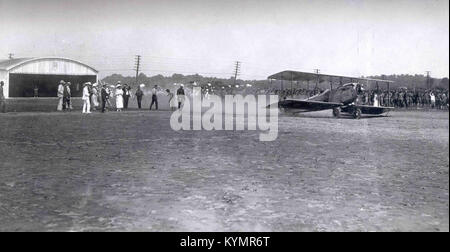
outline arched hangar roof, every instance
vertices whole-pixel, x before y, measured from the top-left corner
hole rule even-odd
[[[98,71],[92,67],[79,61],[67,58],[57,57],[37,57],[35,58],[16,58],[4,60],[0,60],[0,70],[13,71],[20,68],[26,69],[26,66],[30,66],[36,63],[47,62],[59,62],[76,65],[83,67],[90,70],[95,73],[98,73]]]

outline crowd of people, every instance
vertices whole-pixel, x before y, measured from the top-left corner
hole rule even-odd
[[[449,103],[449,95],[448,91],[435,89],[433,90],[416,90],[416,91],[405,89],[399,89],[390,91],[384,90],[380,91],[372,90],[367,90],[363,91],[362,98],[362,102],[369,105],[390,106],[398,108],[421,108],[444,109],[448,109]]]
[[[115,110],[119,112],[128,109],[130,100],[132,96],[132,88],[127,84],[122,84],[119,80],[116,85],[112,85],[87,82],[83,84],[82,93],[82,99],[83,103],[82,112],[84,114],[89,114],[93,111],[99,111],[103,113],[107,111]],[[177,89],[176,94],[167,89],[163,91],[158,85],[154,85],[150,93],[151,101],[149,110],[153,109],[158,110],[158,95],[163,94],[169,96],[169,106],[171,110],[179,109],[183,106],[185,93],[184,89],[184,85],[182,85]],[[59,98],[57,109],[59,111],[71,111],[73,108],[71,100],[70,82],[66,82],[61,80],[58,87],[57,97]],[[134,93],[138,107],[138,109],[142,109],[142,103],[145,92],[142,90],[145,88],[145,84],[139,85]],[[111,99],[115,99],[115,105],[112,104]]]
[[[376,106],[389,106],[399,108],[421,108],[444,109],[449,109],[449,94],[448,90],[433,89],[431,90],[417,90],[415,91],[404,88],[394,90],[363,90],[359,95],[358,102],[362,104]],[[276,89],[269,89],[264,92],[267,94],[275,94],[281,97],[293,97],[298,96],[305,98],[317,95],[325,90],[319,89],[310,90],[304,89],[286,89],[282,90]]]

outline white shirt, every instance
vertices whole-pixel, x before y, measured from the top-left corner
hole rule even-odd
[[[58,89],[57,97],[63,97],[64,87],[62,84],[59,84]]]
[[[430,94],[430,99],[431,101],[435,101],[435,95],[434,94]]]
[[[86,85],[83,89],[83,93],[82,98],[84,100],[89,100],[90,95],[89,91],[89,87],[87,86]]]

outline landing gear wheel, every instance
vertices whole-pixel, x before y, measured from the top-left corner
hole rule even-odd
[[[335,118],[339,118],[340,116],[340,108],[333,108],[333,112],[332,110],[333,115]]]
[[[360,119],[361,117],[361,110],[358,108],[356,108],[353,113],[353,118],[356,119]]]

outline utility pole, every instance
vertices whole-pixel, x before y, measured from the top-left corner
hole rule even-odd
[[[140,61],[141,57],[140,55],[136,55],[135,58],[135,64],[136,76],[135,83],[137,87],[138,84],[138,78],[140,67]]]
[[[431,80],[430,75],[431,71],[426,71],[427,76],[426,83],[427,89],[431,89]]]
[[[318,69],[314,69],[314,71],[317,76],[315,77],[317,77],[316,79],[315,92],[317,90],[319,81],[319,76],[320,70]]]
[[[236,61],[235,65],[234,78],[234,86],[235,86],[237,81],[237,77],[240,73],[241,62],[237,61]]]
[[[9,59],[13,59],[14,54],[13,53],[9,53],[8,55]]]

